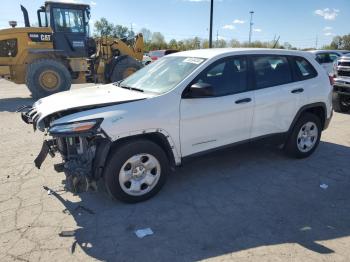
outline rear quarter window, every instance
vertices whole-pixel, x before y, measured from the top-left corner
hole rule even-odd
[[[303,80],[313,78],[317,76],[317,72],[316,70],[308,60],[302,57],[294,57],[295,66],[297,75],[299,79],[299,80]]]
[[[289,83],[293,81],[291,68],[289,64],[288,60],[286,56],[274,55],[260,55],[258,56],[253,56],[252,59],[255,77],[256,84],[256,88],[259,89],[281,85]]]

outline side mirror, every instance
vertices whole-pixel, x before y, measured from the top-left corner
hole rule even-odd
[[[214,96],[214,92],[213,88],[211,84],[202,82],[198,82],[190,86],[190,88],[187,96],[185,97],[192,98],[199,98],[210,97]]]

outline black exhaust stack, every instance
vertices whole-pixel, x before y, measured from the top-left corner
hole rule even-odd
[[[30,27],[29,16],[28,17],[28,12],[26,8],[24,6],[20,5],[21,6],[21,10],[23,14],[24,18],[25,27]]]

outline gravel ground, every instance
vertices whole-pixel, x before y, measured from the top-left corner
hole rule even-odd
[[[154,198],[146,202],[132,205],[110,200],[104,192],[90,192],[76,196],[62,190],[64,175],[53,172],[53,163],[60,160],[48,158],[39,171],[33,167],[33,160],[39,151],[43,137],[39,132],[34,133],[32,127],[23,123],[15,110],[18,106],[33,103],[25,86],[12,84],[0,79],[0,133],[1,137],[0,156],[0,261],[89,261],[93,260],[114,261],[193,261],[197,260],[230,261],[350,261],[350,115],[335,114],[328,130],[324,132],[318,149],[309,159],[295,160],[287,158],[276,148],[257,144],[245,145],[192,160],[172,174],[162,191]],[[151,227],[155,234],[139,240],[134,233],[135,229]],[[71,235],[63,237],[59,235],[63,231],[71,231]],[[52,189],[56,194],[48,194],[43,185]],[[327,189],[319,188],[322,183],[329,185]]]

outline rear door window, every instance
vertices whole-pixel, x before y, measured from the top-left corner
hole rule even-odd
[[[252,58],[255,77],[256,85],[257,89],[265,88],[289,83],[293,81],[291,69],[288,61],[287,57],[283,56],[270,55],[254,56]]]

